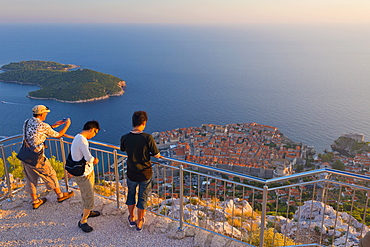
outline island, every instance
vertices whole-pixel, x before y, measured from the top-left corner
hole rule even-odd
[[[50,99],[62,102],[71,103],[78,103],[106,99],[112,96],[119,96],[123,94],[126,86],[126,82],[118,77],[88,69],[83,69],[78,66],[70,64],[64,64],[48,61],[39,61],[33,60],[29,61],[15,62],[2,66],[0,69],[5,72],[0,73],[0,82],[37,85],[41,88],[35,91],[29,92],[27,97],[34,99]]]

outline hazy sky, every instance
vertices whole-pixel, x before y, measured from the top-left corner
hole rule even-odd
[[[370,23],[370,0],[0,0],[0,23],[183,23],[187,24],[222,23]]]

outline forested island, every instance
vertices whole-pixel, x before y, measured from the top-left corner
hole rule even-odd
[[[7,64],[0,68],[0,69],[6,72],[0,73],[0,82],[38,85],[41,89],[35,91],[29,92],[27,97],[37,99],[51,99],[63,102],[72,103],[76,103],[85,102],[109,98],[111,96],[119,96],[123,94],[126,83],[120,78],[107,74],[88,69],[80,69],[78,65],[64,64],[48,61],[39,61],[31,60]]]

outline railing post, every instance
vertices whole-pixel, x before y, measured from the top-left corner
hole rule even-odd
[[[268,187],[266,184],[263,188],[263,193],[262,210],[261,220],[260,233],[260,245],[258,246],[263,247],[264,245],[264,235],[265,225],[266,217],[267,199]]]
[[[121,207],[120,206],[120,201],[119,203],[120,198],[119,189],[119,181],[118,164],[117,152],[116,148],[113,152],[114,160],[114,171],[116,183],[116,192],[117,208]]]
[[[0,145],[1,154],[2,156],[4,169],[7,183],[8,189],[8,201],[12,201],[12,189],[10,181],[10,177],[8,169],[6,162],[5,154],[4,145]]]
[[[181,232],[184,228],[183,215],[184,217],[184,204],[183,206],[184,199],[183,195],[184,187],[184,181],[183,166],[181,163],[179,167],[180,183],[180,193],[179,197],[180,203],[180,225],[179,229]]]
[[[66,191],[69,191],[69,186],[68,181],[69,183],[68,173],[65,168],[66,160],[66,156],[65,151],[63,138],[60,138],[59,141],[61,153],[63,165],[64,171],[64,178],[66,189]]]

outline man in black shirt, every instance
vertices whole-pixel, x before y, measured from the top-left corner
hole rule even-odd
[[[147,201],[149,193],[151,189],[152,177],[153,172],[150,157],[153,156],[157,158],[161,157],[158,149],[153,138],[150,134],[143,133],[148,119],[147,113],[144,111],[135,111],[132,117],[132,122],[133,128],[131,132],[122,136],[120,143],[120,150],[126,152],[128,157],[127,160],[127,178],[128,194],[126,203],[129,211],[128,221],[130,227],[136,227],[136,231],[142,231],[144,220],[145,210],[147,207]],[[139,186],[138,201],[135,200],[137,186]],[[135,222],[134,214],[135,204],[137,208],[137,218]]]

